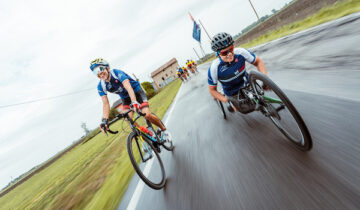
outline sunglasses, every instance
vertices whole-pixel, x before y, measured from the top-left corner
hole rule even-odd
[[[95,74],[96,76],[101,72],[105,71],[107,67],[103,66],[99,66],[93,69],[94,76]]]
[[[227,56],[230,52],[233,53],[234,47],[235,46],[231,46],[228,50],[222,51],[221,51],[218,53],[222,56]]]

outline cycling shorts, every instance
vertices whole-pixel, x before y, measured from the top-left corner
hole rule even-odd
[[[141,90],[135,93],[135,94],[137,102],[141,103],[140,104],[140,109],[147,107],[149,107],[148,101],[145,93]],[[122,99],[123,106],[125,110],[130,109],[131,100],[129,96],[128,98],[126,98]]]

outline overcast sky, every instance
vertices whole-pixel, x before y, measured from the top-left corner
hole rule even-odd
[[[174,57],[183,65],[188,58],[197,59],[194,48],[200,53],[199,45],[192,37],[193,24],[188,15],[190,11],[196,20],[200,19],[211,37],[218,32],[226,32],[235,35],[257,19],[248,0],[164,0],[160,1],[84,0],[31,0],[0,1],[0,74],[0,121],[1,125],[0,136],[0,188],[4,187],[8,182],[37,165],[45,161],[83,135],[84,131],[80,126],[84,121],[90,129],[97,127],[102,116],[102,105],[96,89],[98,80],[89,70],[90,61],[98,57],[102,57],[109,61],[112,68],[119,68],[130,74],[135,73],[142,81],[150,79],[150,73]],[[291,0],[251,0],[260,17],[271,13],[271,9],[278,9]],[[73,95],[15,106],[6,106],[28,101],[62,95],[73,92]],[[202,45],[207,54],[211,52],[206,34],[202,30]],[[117,96],[110,96],[110,104],[117,100]]]

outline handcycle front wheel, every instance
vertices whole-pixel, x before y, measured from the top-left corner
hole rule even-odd
[[[311,150],[312,146],[312,139],[309,131],[304,121],[301,116],[292,103],[282,90],[267,76],[259,72],[251,71],[249,74],[251,87],[265,113],[271,120],[278,129],[293,143],[301,150],[306,151]],[[264,91],[260,85],[262,83],[269,89]]]
[[[227,116],[225,110],[224,105],[221,101],[216,99],[216,103],[218,104],[221,111],[225,120],[227,119]]]
[[[150,140],[142,136],[139,136],[135,131],[129,134],[127,141],[127,148],[129,157],[132,164],[135,170],[141,179],[150,187],[157,190],[161,189],[165,186],[166,180],[165,170],[161,159],[157,151]]]

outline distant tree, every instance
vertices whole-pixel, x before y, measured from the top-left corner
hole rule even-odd
[[[142,82],[141,84],[144,89],[145,89],[147,98],[149,99],[153,97],[155,94],[156,96],[156,93],[152,84],[153,83],[147,82]]]
[[[276,9],[275,9],[273,9],[271,10],[274,15],[277,11]]]
[[[115,108],[111,108],[113,109],[110,109],[109,117],[109,121],[115,118],[118,113],[118,112]]]
[[[82,129],[83,128],[85,132],[85,136],[87,136],[90,132],[90,131],[87,127],[86,123],[84,122],[82,122],[81,125]]]

